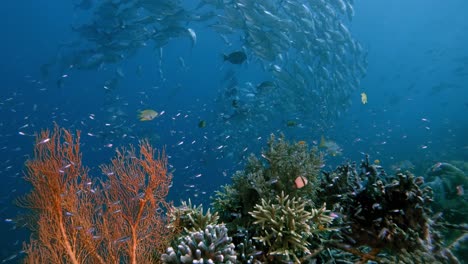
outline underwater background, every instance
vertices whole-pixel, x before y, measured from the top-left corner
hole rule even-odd
[[[214,1],[173,1],[187,13],[170,25],[154,45],[151,25],[122,16],[118,22],[111,19],[102,5],[129,5],[133,1],[35,1],[21,0],[2,3],[0,37],[0,174],[2,181],[0,188],[1,218],[0,260],[16,262],[23,242],[29,239],[29,232],[15,225],[14,219],[19,210],[13,203],[14,199],[28,191],[28,185],[23,179],[24,163],[32,154],[35,133],[56,124],[71,130],[80,129],[84,164],[91,169],[91,175],[101,176],[99,165],[107,162],[114,156],[116,147],[138,144],[138,139],[147,138],[157,148],[165,148],[174,177],[168,198],[176,203],[190,198],[194,204],[210,205],[210,198],[221,185],[229,183],[234,172],[244,168],[248,156],[252,153],[259,156],[272,132],[291,141],[304,141],[321,148],[326,153],[324,169],[331,170],[345,161],[361,161],[366,154],[387,170],[409,169],[417,176],[425,176],[427,170],[438,162],[454,163],[466,173],[468,157],[468,21],[466,14],[468,2],[461,0],[437,1],[432,0],[394,1],[368,0],[354,1],[352,20],[343,14],[343,22],[349,30],[352,43],[359,43],[360,49],[338,53],[338,49],[320,48],[317,43],[294,39],[287,45],[309,45],[322,60],[335,51],[346,59],[341,67],[360,69],[356,75],[346,75],[334,84],[330,81],[336,77],[315,69],[313,74],[328,75],[299,82],[288,88],[289,79],[282,79],[278,72],[292,73],[293,78],[303,78],[295,72],[307,68],[303,59],[304,53],[285,52],[283,60],[276,46],[263,47],[273,53],[274,59],[261,58],[253,50],[260,42],[252,45],[243,28],[232,22],[229,34],[211,25],[220,25],[221,8],[209,3]],[[112,32],[105,32],[114,22],[127,29],[135,25],[146,29],[142,32],[136,30],[112,40]],[[159,115],[150,121],[140,121],[138,115],[142,110],[155,110]],[[246,60],[239,63],[226,57],[236,51],[246,54]],[[326,87],[312,96],[310,90],[319,83]],[[341,71],[330,63],[325,65],[325,71]],[[326,43],[338,47],[346,38]],[[264,92],[260,83],[271,80]],[[280,32],[279,23],[269,26]],[[119,46],[103,45],[118,41]],[[279,5],[283,1],[266,1]],[[328,91],[327,85],[336,85]]]

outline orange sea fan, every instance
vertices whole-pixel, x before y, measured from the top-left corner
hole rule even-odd
[[[121,149],[110,165],[100,166],[108,178],[99,181],[93,180],[88,174],[88,169],[83,166],[79,143],[80,137],[79,130],[74,137],[68,130],[55,126],[54,131],[44,130],[36,138],[33,157],[26,162],[25,180],[32,184],[31,192],[17,200],[18,205],[29,209],[28,226],[32,232],[31,242],[25,246],[25,263],[147,263],[153,260],[155,253],[165,249],[171,237],[166,225],[166,219],[163,215],[168,206],[166,199],[172,177],[167,171],[167,158],[164,152],[155,157],[155,151],[147,141],[141,141],[138,154],[132,146],[129,150]]]

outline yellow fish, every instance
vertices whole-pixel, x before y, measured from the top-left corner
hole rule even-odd
[[[362,104],[367,104],[367,102],[368,102],[366,93],[362,92],[364,93],[361,93],[361,100]]]
[[[159,115],[157,111],[150,109],[146,109],[148,110],[144,110],[140,111],[138,115],[139,121],[150,121],[157,117]]]

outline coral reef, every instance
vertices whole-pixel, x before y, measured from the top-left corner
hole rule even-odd
[[[163,254],[161,258],[163,262],[167,264],[192,263],[224,263],[228,264],[232,263],[236,263],[237,257],[234,244],[232,242],[232,238],[228,236],[228,229],[223,225],[216,225],[214,226],[208,225],[204,231],[191,232],[182,238],[176,249],[169,247],[166,254]]]
[[[271,136],[266,150],[262,152],[260,159],[253,156],[249,158],[245,169],[234,174],[231,185],[226,185],[212,197],[214,210],[219,213],[221,222],[225,223],[233,237],[240,236],[235,242],[238,252],[243,252],[237,259],[251,263],[306,262],[338,260],[345,262],[351,260],[364,263],[369,260],[385,263],[405,262],[420,263],[428,262],[459,263],[452,251],[465,239],[466,229],[464,225],[455,226],[440,222],[430,208],[433,203],[433,190],[424,183],[424,178],[416,177],[409,172],[398,171],[396,175],[387,175],[382,167],[369,162],[368,157],[358,166],[354,163],[347,163],[330,172],[322,171],[322,175],[318,174],[324,158],[316,149],[309,150],[305,142],[289,143],[283,137],[277,138]],[[440,231],[449,228],[460,230],[461,235],[454,238],[449,246],[445,246]],[[330,212],[323,207],[315,209],[317,204],[328,204]],[[295,185],[295,179],[302,181],[303,185]]]
[[[151,263],[159,260],[165,263],[320,263],[353,261],[363,263],[370,261],[382,263],[461,263],[453,253],[459,251],[463,258],[468,236],[466,218],[449,223],[444,210],[434,204],[434,191],[437,186],[434,182],[426,183],[423,177],[416,177],[408,171],[400,171],[393,175],[387,175],[382,167],[370,163],[368,155],[360,164],[346,163],[329,172],[319,173],[323,163],[323,156],[316,148],[309,149],[305,142],[291,143],[285,141],[283,136],[277,139],[272,135],[260,159],[252,155],[243,171],[235,172],[232,185],[226,185],[212,197],[214,213],[208,209],[205,213],[202,205],[196,206],[189,200],[175,208],[165,201],[172,177],[167,171],[167,159],[164,152],[157,157],[147,141],[141,141],[138,154],[134,148],[117,150],[117,155],[110,165],[100,166],[106,178],[94,182],[81,162],[78,131],[75,138],[69,131],[56,128],[53,132],[43,131],[36,139],[35,156],[26,163],[27,172],[25,179],[34,186],[29,194],[18,200],[18,204],[31,210],[27,225],[33,232],[31,242],[25,246],[25,263]],[[453,176],[442,179],[442,187],[464,185],[466,178],[455,166],[441,162],[431,169],[431,177],[442,177],[433,173],[448,172]],[[455,198],[465,197],[462,190]]]
[[[321,184],[319,194],[320,200],[334,205],[332,210],[342,215],[342,226],[339,232],[333,238],[336,242],[329,242],[328,246],[338,248],[360,256],[364,259],[378,260],[377,253],[382,252],[389,252],[394,256],[404,256],[406,250],[410,249],[419,256],[412,256],[416,259],[432,256],[433,260],[444,263],[457,263],[456,259],[450,251],[444,247],[431,219],[432,214],[430,207],[432,200],[432,189],[428,187],[421,188],[425,180],[421,177],[414,177],[410,172],[398,173],[394,176],[388,176],[380,166],[369,164],[368,156],[361,164],[359,174],[355,164],[348,164],[338,167],[333,173],[325,173]],[[366,246],[372,249],[371,253],[363,253],[356,249],[361,246]]]

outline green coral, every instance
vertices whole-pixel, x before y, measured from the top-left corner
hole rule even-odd
[[[169,213],[171,221],[170,222],[169,227],[175,230],[181,227],[186,233],[195,231],[204,230],[206,226],[210,225],[214,225],[218,223],[219,216],[216,212],[212,214],[209,208],[204,214],[203,205],[196,206],[192,204],[191,200],[189,198],[188,202],[182,200],[182,204],[178,207],[173,207],[170,213]]]
[[[263,152],[261,156],[265,159],[267,164],[264,175],[267,182],[278,180],[273,184],[274,194],[270,195],[270,199],[281,192],[294,196],[301,196],[314,201],[316,197],[316,188],[314,188],[318,182],[318,176],[323,163],[323,155],[314,147],[310,149],[305,142],[290,143],[286,141],[283,134],[277,140],[274,135],[271,135],[268,144],[267,150]],[[297,189],[294,183],[295,179],[300,176],[304,177],[308,180],[308,184],[303,188]]]
[[[205,263],[224,263],[228,264],[237,262],[237,257],[234,244],[232,242],[232,238],[228,236],[227,229],[224,225],[217,225],[213,226],[209,225],[202,231],[191,232],[182,238],[176,249],[169,247],[166,252],[161,258],[162,262],[166,264]]]
[[[261,204],[257,204],[254,209],[250,214],[256,220],[252,223],[261,227],[258,236],[254,237],[255,240],[259,241],[269,248],[269,255],[276,255],[284,257],[288,260],[292,259],[296,262],[300,262],[298,256],[310,254],[310,244],[308,240],[313,234],[313,232],[321,229],[332,222],[333,217],[327,215],[328,211],[323,207],[319,209],[306,209],[310,201],[305,200],[300,197],[290,197],[283,192],[277,196],[274,202],[268,200],[262,199]]]
[[[235,189],[233,185],[223,185],[220,190],[215,191],[215,197],[212,197],[213,201],[213,207],[215,212],[234,212],[239,210],[241,206],[238,204],[237,200],[239,195],[237,189]]]
[[[273,200],[276,196],[282,192],[292,197],[303,197],[313,202],[316,197],[316,191],[314,187],[318,184],[318,175],[323,162],[323,157],[317,148],[310,149],[305,142],[291,143],[287,142],[282,134],[278,139],[273,135],[271,135],[266,150],[263,151],[260,158],[253,156],[249,157],[245,169],[241,171],[237,171],[232,178],[232,185],[223,186],[222,190],[217,192],[212,198],[215,211],[219,212],[221,221],[231,223],[235,226],[249,226],[252,220],[248,213],[252,211],[257,201],[262,199]],[[295,183],[296,177],[303,177],[307,180],[308,184],[302,188],[296,188]]]

